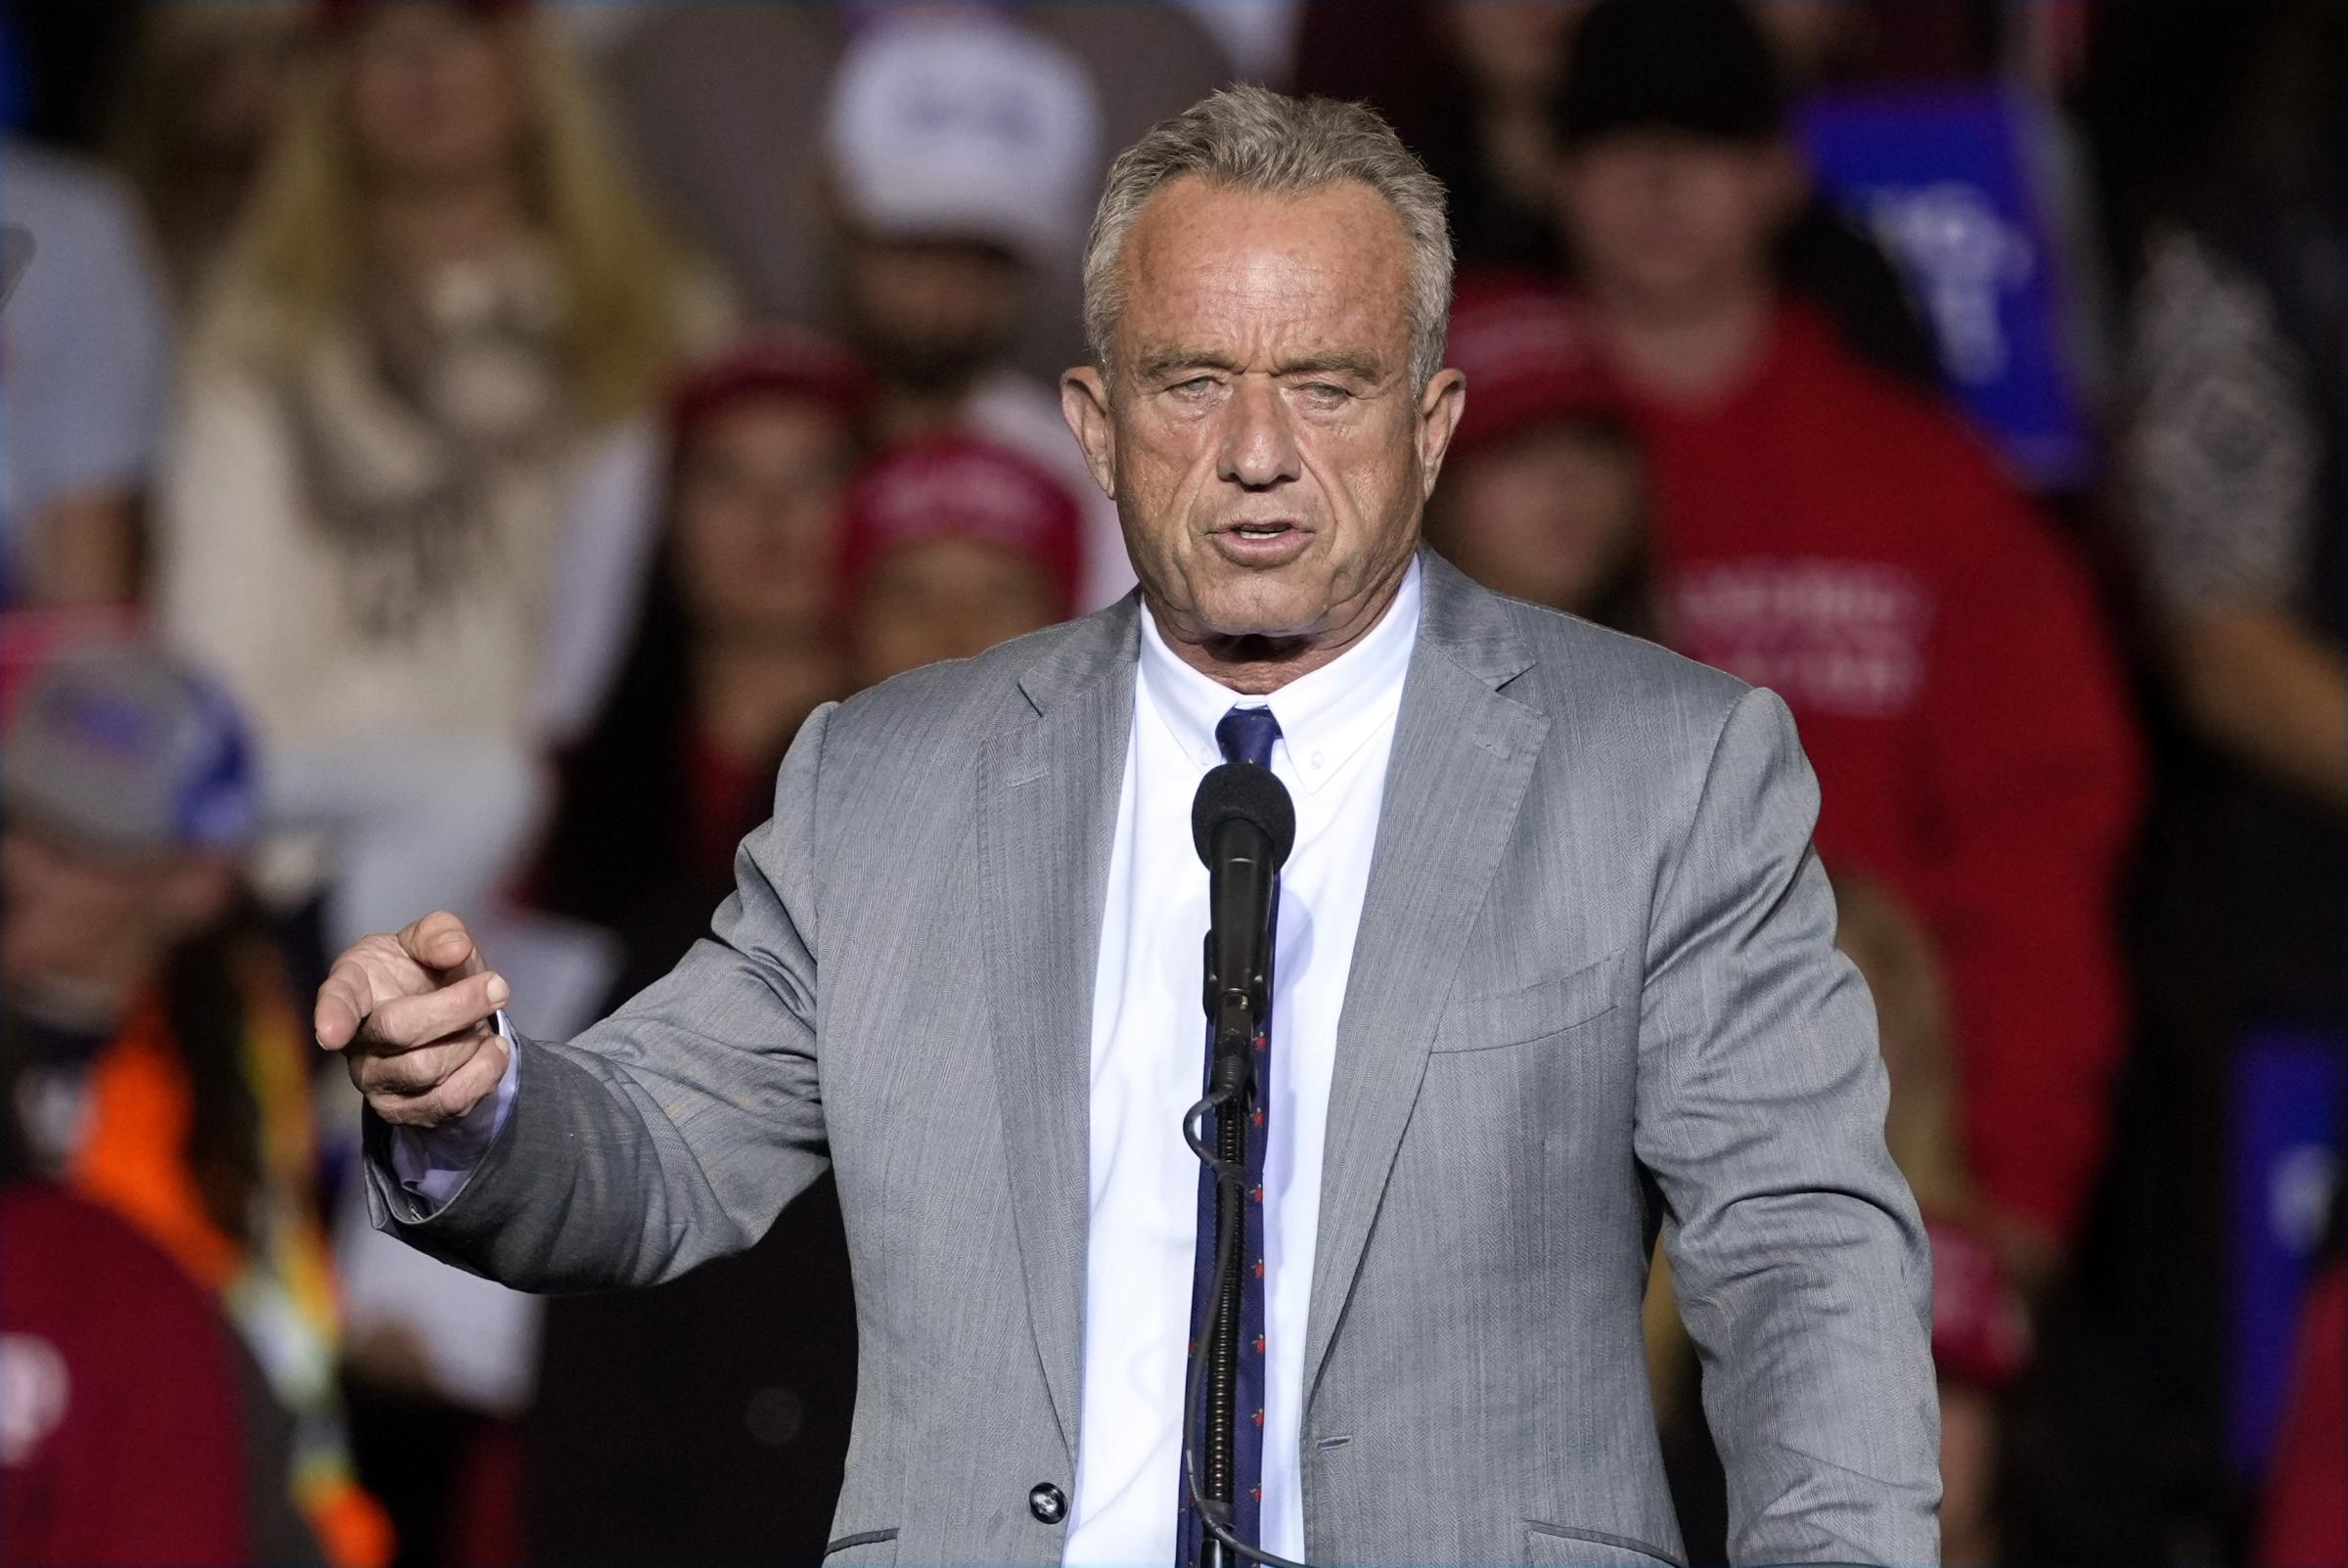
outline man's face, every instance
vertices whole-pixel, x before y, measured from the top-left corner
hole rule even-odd
[[[999,248],[976,243],[893,239],[852,232],[844,237],[838,258],[841,298],[848,334],[875,368],[888,382],[918,390],[956,391],[999,358],[1017,329],[1028,276],[1018,260]]]
[[[226,857],[172,850],[134,855],[98,852],[56,834],[12,823],[0,844],[0,978],[21,1000],[55,990],[68,993],[146,975],[158,967],[170,948],[218,916],[233,886],[234,874]]]
[[[1063,406],[1098,477],[1116,501],[1133,565],[1163,632],[1177,642],[1209,647],[1255,639],[1279,646],[1342,646],[1377,620],[1418,544],[1422,509],[1462,406],[1458,373],[1443,371],[1422,390],[1411,382],[1411,251],[1401,221],[1381,196],[1354,181],[1300,195],[1247,193],[1184,177],[1154,195],[1130,230],[1120,259],[1125,301],[1113,331],[1108,372],[1080,369],[1063,378]]]
[[[1789,151],[1778,143],[1750,145],[1662,130],[1616,132],[1562,158],[1557,185],[1558,214],[1589,284],[1602,297],[1639,309],[1668,313],[1702,307],[1723,294],[1749,289],[1769,278],[1771,248],[1801,197],[1802,180]]]

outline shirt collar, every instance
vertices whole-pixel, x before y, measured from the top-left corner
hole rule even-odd
[[[1213,731],[1233,706],[1270,706],[1283,736],[1275,750],[1287,750],[1287,776],[1308,793],[1315,793],[1396,716],[1417,637],[1422,605],[1421,564],[1413,559],[1391,604],[1376,625],[1334,660],[1261,697],[1235,693],[1183,661],[1165,643],[1146,605],[1141,612],[1139,675],[1151,703],[1182,750],[1205,770],[1223,760]]]

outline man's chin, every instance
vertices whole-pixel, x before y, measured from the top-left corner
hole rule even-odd
[[[1330,608],[1320,596],[1309,596],[1263,576],[1228,586],[1224,591],[1201,596],[1192,618],[1194,635],[1200,641],[1221,644],[1257,643],[1269,647],[1312,639],[1328,622]]]

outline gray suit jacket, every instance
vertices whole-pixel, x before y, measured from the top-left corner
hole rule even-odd
[[[1337,1045],[1305,1366],[1301,1465],[1308,1555],[1315,1564],[1656,1564],[1682,1552],[1650,1411],[1639,1315],[1653,1233],[1662,1221],[1729,1482],[1738,1561],[1922,1564],[1936,1560],[1937,1410],[1928,1348],[1929,1258],[1913,1201],[1882,1143],[1885,1087],[1867,991],[1832,946],[1832,901],[1809,843],[1817,790],[1780,700],[1648,645],[1488,594],[1428,554],[1422,628],[1406,686]],[[450,1204],[428,1215],[369,1161],[377,1220],[427,1250],[521,1288],[562,1291],[652,1283],[751,1243],[829,1161],[838,1178],[863,1336],[854,1429],[830,1562],[1056,1563],[1064,1532],[1029,1514],[1036,1483],[1073,1490],[1088,1200],[1089,1006],[1137,664],[1133,599],[966,661],[920,670],[812,717],[781,769],[774,816],[745,843],[737,891],[679,968],[569,1045],[521,1044],[520,1092],[488,1156]]]

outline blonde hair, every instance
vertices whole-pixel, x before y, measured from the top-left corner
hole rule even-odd
[[[1960,1071],[1954,1053],[1946,987],[1935,944],[1914,912],[1886,888],[1866,876],[1838,871],[1830,875],[1838,911],[1836,945],[1855,963],[1870,987],[1876,1010],[1880,1047],[1892,1084],[1884,1137],[1890,1152],[1926,1211],[1957,1212],[1967,1204],[1971,1186],[1961,1139]]]
[[[565,380],[580,415],[596,423],[633,412],[657,394],[677,362],[692,349],[691,288],[702,279],[644,195],[607,127],[593,92],[569,55],[523,17],[493,22],[523,46],[527,110],[523,196],[565,292],[560,341]],[[361,279],[366,194],[344,102],[349,72],[348,47],[331,44],[302,65],[262,175],[229,246],[217,300],[257,336],[241,343],[278,369],[298,365],[354,307]]]

